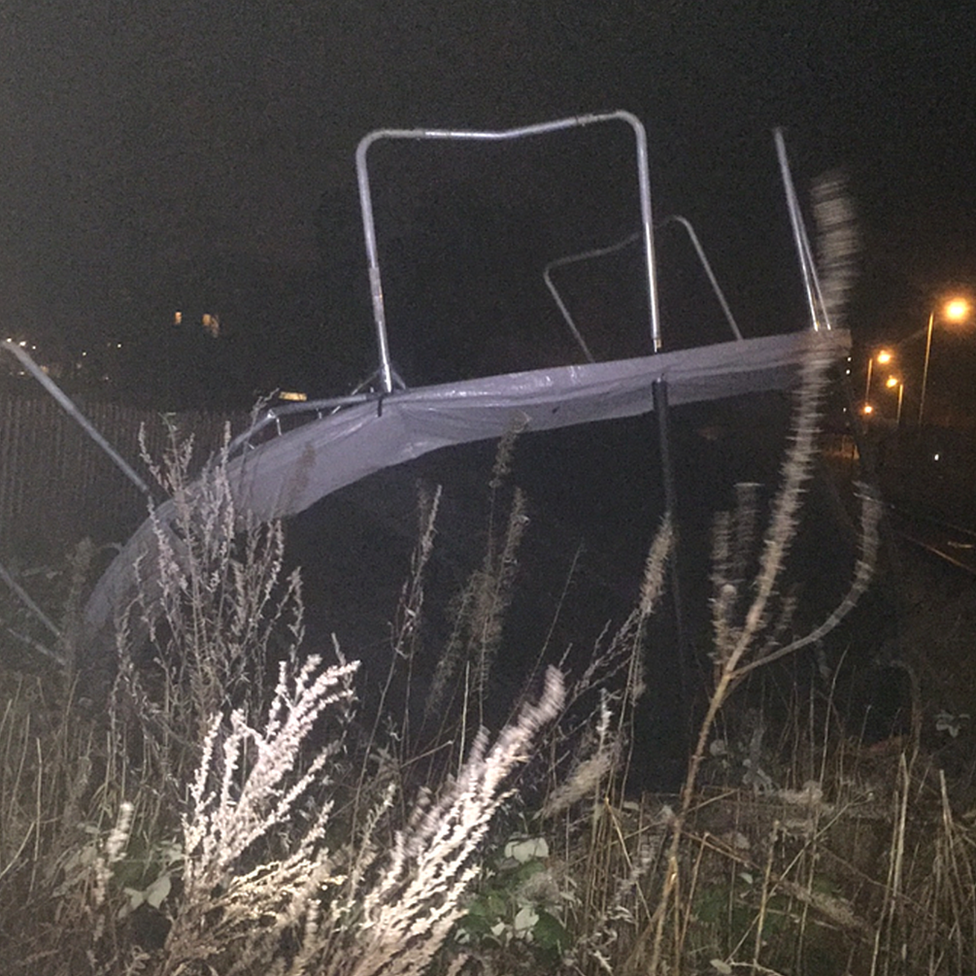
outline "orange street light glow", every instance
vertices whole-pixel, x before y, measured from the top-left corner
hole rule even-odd
[[[876,358],[878,363],[884,365],[888,363],[893,359],[893,355],[890,351],[886,350],[881,350],[878,354]]]
[[[970,304],[966,299],[958,298],[947,302],[944,307],[944,314],[947,319],[954,322],[958,322],[967,318],[970,312]]]
[[[893,376],[889,376],[886,381],[886,387],[890,389],[895,387],[899,385],[900,381],[897,377]]]
[[[918,415],[918,424],[921,428],[926,396],[930,354],[935,319],[937,310],[933,309],[930,314],[926,334],[926,344],[921,391]],[[961,322],[969,316],[970,308],[970,302],[964,298],[958,297],[949,300],[942,305],[941,310],[942,316],[950,321]]]
[[[873,406],[870,404],[864,404],[862,411],[864,415],[870,415],[873,411]]]

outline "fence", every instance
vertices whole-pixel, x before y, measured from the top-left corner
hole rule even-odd
[[[91,537],[96,543],[123,542],[147,515],[147,500],[90,438],[49,396],[0,391],[0,559],[13,555],[22,560],[46,559],[63,553],[83,537]],[[140,457],[139,431],[144,425],[149,453],[155,459],[161,458],[169,437],[167,426],[160,413],[113,404],[96,402],[79,405],[100,432],[149,484],[153,482]],[[194,463],[199,467],[222,442],[226,416],[199,412],[185,412],[169,416],[183,435],[194,435]],[[244,428],[246,417],[231,418],[234,434]]]

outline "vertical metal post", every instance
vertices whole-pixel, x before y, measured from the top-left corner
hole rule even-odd
[[[383,393],[391,393],[393,389],[392,368],[389,349],[383,296],[375,231],[375,225],[366,159],[367,151],[374,141],[382,137],[384,133],[380,130],[369,134],[360,141],[356,150],[357,177],[368,265],[369,281],[379,358],[378,370]]]
[[[620,112],[615,114],[629,123],[635,134],[637,153],[638,179],[647,280],[651,338],[653,352],[657,353],[661,350],[662,340],[659,313],[653,241],[653,221],[651,209],[649,169],[646,134],[646,130],[638,118],[630,113]]]
[[[663,379],[652,383],[653,407],[657,420],[660,450],[660,464],[665,496],[666,512],[670,519],[675,540],[670,565],[671,596],[678,654],[680,703],[680,711],[687,721],[681,732],[686,735],[690,724],[687,649],[679,576],[678,555],[679,536],[677,517],[677,499],[673,461],[671,451],[670,422],[667,383]]]
[[[930,315],[927,328],[926,348],[925,353],[922,382],[917,421],[917,426],[921,428],[926,396],[928,378],[935,311],[933,310]]]
[[[873,371],[874,353],[872,352],[868,362],[866,383],[865,387],[864,404],[866,405],[870,404],[870,389]]]
[[[792,179],[782,130],[776,129],[773,134],[787,201],[787,205],[792,227],[811,318],[813,331],[819,331],[821,327],[830,330],[830,324],[827,319],[825,306],[817,277],[815,264]]]

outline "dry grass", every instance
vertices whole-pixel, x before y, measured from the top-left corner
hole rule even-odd
[[[772,586],[749,586],[749,566],[771,566],[769,535],[757,560],[745,553],[761,534],[747,489],[716,531],[715,687],[708,717],[732,708],[725,741],[711,727],[702,735],[683,795],[625,802],[620,791],[632,747],[630,717],[649,681],[644,661],[647,625],[663,589],[673,536],[665,522],[649,554],[640,601],[626,621],[596,649],[587,670],[565,686],[553,671],[538,702],[525,705],[493,742],[477,729],[480,684],[471,677],[491,641],[501,640],[505,588],[515,586],[513,524],[521,517],[518,497],[497,506],[498,536],[470,589],[485,626],[468,628],[450,699],[457,703],[442,751],[452,762],[422,763],[379,725],[354,738],[354,664],[298,655],[302,608],[297,581],[275,579],[276,531],[228,540],[229,520],[187,518],[185,531],[211,532],[217,548],[194,550],[238,565],[215,586],[186,589],[177,573],[166,625],[148,650],[122,646],[119,687],[107,720],[78,709],[67,679],[4,674],[0,737],[0,931],[12,973],[273,973],[570,972],[579,973],[818,972],[962,974],[972,971],[976,926],[971,891],[976,878],[976,831],[951,802],[954,789],[916,736],[892,745],[890,754],[851,746],[830,707],[798,701],[786,729],[736,709],[729,695],[750,664],[797,649],[779,625],[789,611]],[[234,661],[251,661],[246,640],[193,650],[175,674],[160,677],[160,665],[198,625],[214,628],[214,603],[234,616],[237,601],[276,623],[247,630],[261,645],[253,660],[279,655],[278,678],[266,686]],[[436,493],[422,505],[420,538],[393,638],[397,666],[408,671],[424,606],[423,574],[435,543]],[[197,681],[187,670],[202,667],[214,672]]]
[[[491,742],[486,731],[474,729],[454,774],[409,795],[396,796],[403,774],[366,778],[363,774],[387,747],[375,729],[361,756],[346,739],[353,719],[353,663],[300,656],[302,605],[297,577],[281,580],[282,527],[255,525],[235,511],[222,454],[199,484],[186,480],[191,448],[176,441],[154,474],[176,499],[174,521],[154,520],[159,565],[143,568],[141,593],[120,624],[118,678],[106,722],[76,710],[65,688],[23,680],[10,691],[0,726],[3,879],[17,900],[5,899],[5,940],[16,946],[17,971],[36,973],[158,972],[410,974],[425,971],[448,937],[478,870],[477,853],[493,816],[508,794],[506,781],[529,757],[532,742],[563,708],[562,677],[550,668],[537,703],[525,704]],[[422,573],[432,545],[436,498],[429,507],[393,657],[406,657],[423,598]],[[280,659],[277,683],[266,688],[265,665],[274,647]],[[485,575],[484,588],[498,595],[504,581]],[[504,577],[511,557],[492,560]],[[140,931],[147,922],[156,927],[153,940]]]
[[[304,650],[300,579],[282,577],[282,527],[256,525],[234,508],[222,454],[199,483],[187,480],[190,450],[176,435],[155,474],[175,502],[174,522],[155,521],[157,565],[141,567],[142,592],[119,624],[118,677],[107,716],[80,709],[72,691],[72,612],[65,614],[58,654],[70,667],[31,678],[0,670],[0,949],[8,973],[36,976],[249,974],[361,976],[478,973],[652,974],[753,973],[963,976],[976,970],[976,826],[954,798],[961,795],[927,748],[918,719],[913,735],[866,749],[851,740],[837,719],[832,685],[795,706],[783,725],[738,705],[734,692],[746,676],[819,640],[847,614],[868,584],[877,547],[877,500],[864,491],[862,544],[847,593],[824,621],[800,638],[791,635],[793,604],[780,590],[812,458],[828,363],[809,362],[797,398],[795,433],[771,509],[764,517],[750,488],[740,487],[735,510],[716,522],[713,567],[713,683],[680,796],[623,798],[636,707],[655,675],[646,668],[647,625],[662,595],[675,538],[666,518],[649,552],[637,606],[617,630],[603,637],[583,672],[571,680],[549,668],[536,695],[525,698],[493,739],[485,729],[485,688],[505,637],[504,616],[518,584],[518,549],[526,527],[525,500],[505,483],[517,431],[502,442],[494,474],[485,559],[455,603],[456,628],[443,652],[425,727],[411,728],[409,710],[391,719],[384,708],[395,681],[411,682],[425,611],[425,576],[435,543],[439,491],[422,500],[419,539],[392,630],[392,663],[376,720],[364,729],[356,712],[355,663]],[[81,590],[82,552],[65,597],[70,608]],[[934,714],[933,702],[918,701],[916,717]]]

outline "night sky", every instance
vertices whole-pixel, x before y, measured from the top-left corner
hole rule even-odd
[[[301,386],[316,395],[343,392],[375,363],[352,158],[358,138],[377,127],[503,128],[592,111],[628,109],[648,126],[655,217],[677,212],[693,220],[746,335],[800,327],[805,321],[771,135],[773,126],[784,127],[801,197],[818,174],[838,167],[848,174],[863,239],[862,270],[850,317],[856,340],[869,344],[918,333],[940,294],[976,283],[976,53],[971,5],[962,3],[568,2],[401,0],[121,4],[66,0],[5,0],[0,9],[0,329],[72,352],[118,339],[133,352],[127,368],[150,365],[164,390],[194,382],[247,395],[276,386]],[[572,135],[481,158],[445,147],[377,147],[373,157],[394,356],[410,383],[446,378],[437,371],[501,369],[517,353],[533,365],[551,347],[558,362],[570,355],[538,276],[546,259],[609,243],[637,229],[627,129],[610,129],[598,140]],[[607,356],[640,351],[640,335],[619,339],[632,325],[624,297],[613,314],[595,308],[612,285],[594,281],[575,298]],[[665,294],[665,346],[721,338],[677,291]],[[172,352],[176,308],[193,324],[206,312],[220,314],[221,337],[215,344],[196,330]],[[661,267],[696,291],[678,243]]]

